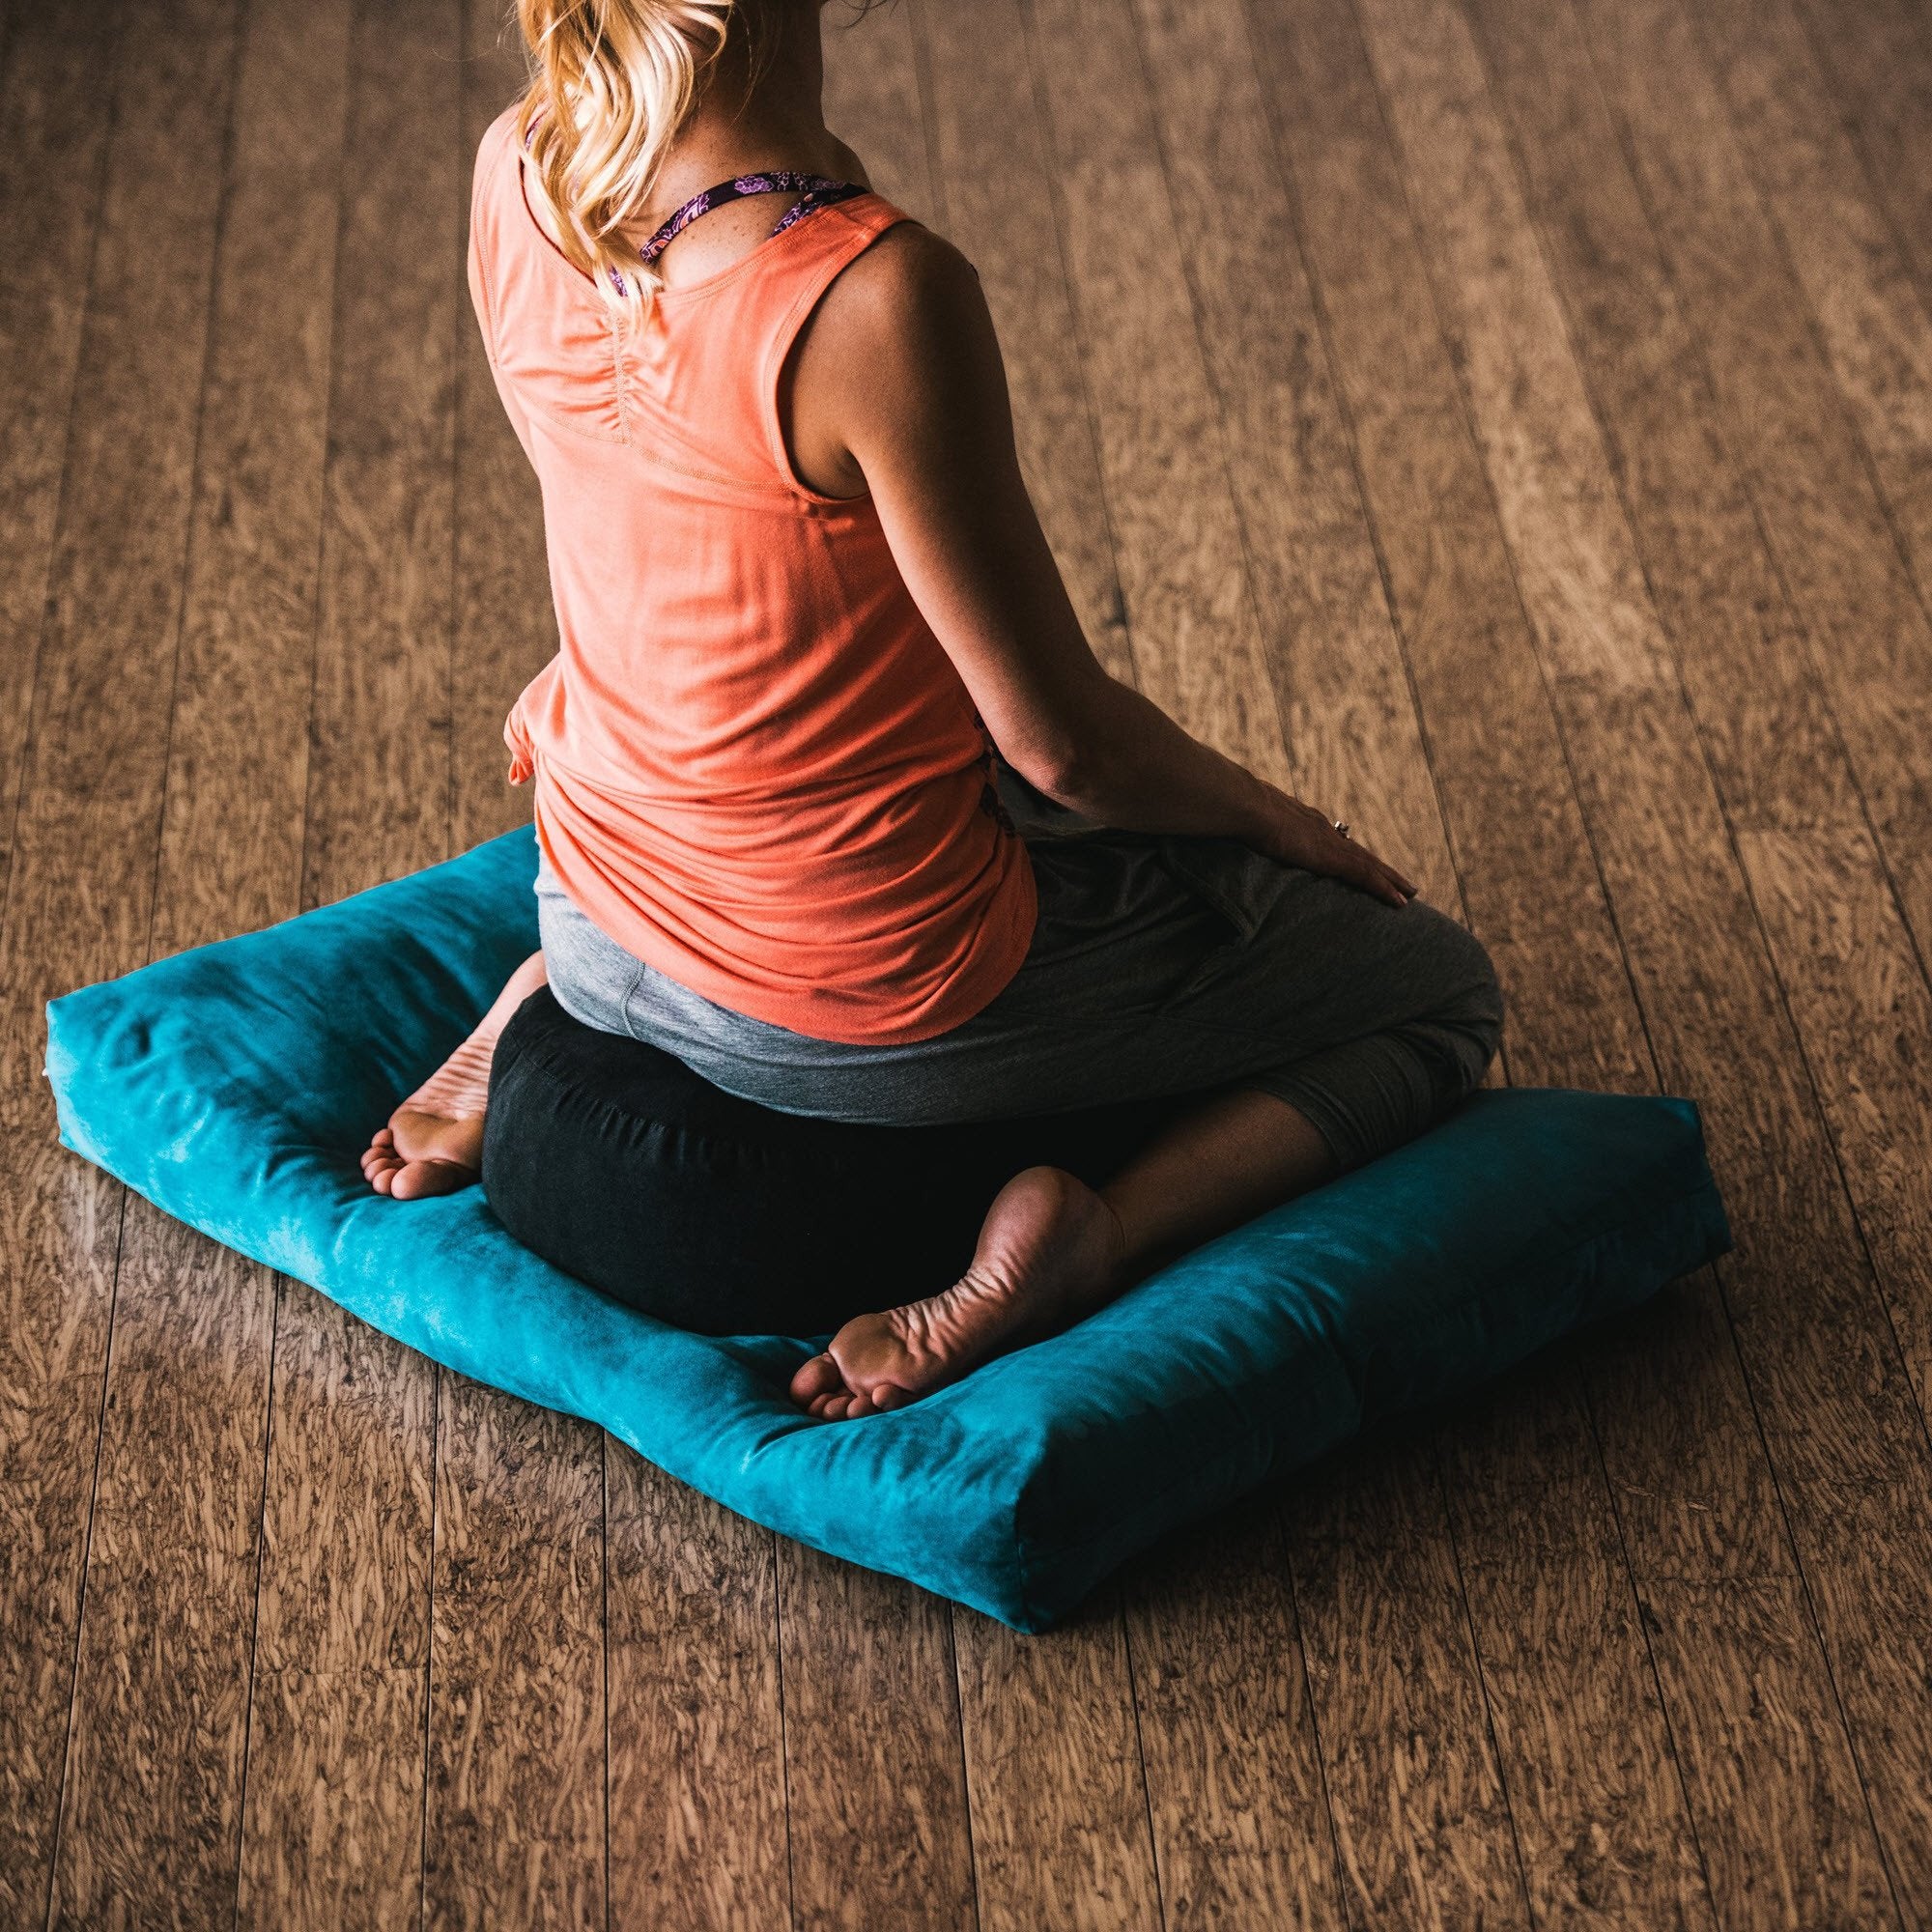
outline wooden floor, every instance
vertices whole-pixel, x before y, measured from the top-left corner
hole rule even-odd
[[[462,282],[469,153],[517,80],[485,0],[0,0],[0,1921],[12,1925],[1066,1928],[1881,1926],[1932,1921],[1932,0],[904,0],[833,39],[829,113],[887,191],[974,257],[1002,327],[1028,475],[1095,648],[1199,732],[1356,824],[1487,940],[1509,989],[1508,1078],[1697,1097],[1739,1247],[1638,1318],[1532,1365],[1483,1399],[1313,1471],[1136,1566],[1071,1629],[1038,1640],[769,1536],[679,1489],[593,1429],[460,1380],[169,1221],[56,1146],[41,1067],[46,997],[427,865],[515,822],[499,721],[553,645],[534,493],[487,377]]]

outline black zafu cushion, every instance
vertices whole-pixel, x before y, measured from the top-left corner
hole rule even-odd
[[[483,1158],[483,1190],[510,1234],[542,1258],[617,1299],[676,1325],[707,1334],[824,1334],[851,1316],[938,1292],[960,1276],[992,1196],[1018,1171],[1041,1162],[1065,1167],[1092,1184],[1102,1182],[1188,1102],[1177,1097],[1001,1121],[918,1127],[856,1124],[781,1113],[719,1091],[662,1049],[588,1028],[568,1015],[546,987],[533,994],[511,1018],[495,1051]]]

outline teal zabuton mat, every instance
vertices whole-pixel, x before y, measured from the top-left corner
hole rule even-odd
[[[668,1327],[605,1298],[525,1251],[498,1225],[479,1191],[401,1204],[369,1193],[356,1165],[371,1131],[464,1036],[535,941],[532,836],[526,830],[490,841],[456,860],[266,930],[190,952],[51,1004],[47,1064],[66,1143],[194,1228],[318,1289],[365,1321],[455,1371],[600,1424],[654,1463],[744,1515],[837,1555],[906,1577],[1029,1632],[1051,1626],[1126,1557],[1170,1529],[1401,1409],[1457,1394],[1583,1321],[1626,1309],[1731,1245],[1690,1100],[1548,1090],[1485,1091],[1421,1139],[1194,1252],[1064,1335],[1006,1356],[909,1408],[856,1422],[818,1423],[791,1407],[784,1389],[810,1338],[702,1338]]]

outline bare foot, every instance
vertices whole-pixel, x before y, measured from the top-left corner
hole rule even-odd
[[[1065,1170],[1041,1165],[1025,1170],[1003,1187],[987,1212],[971,1264],[959,1282],[937,1296],[845,1322],[824,1352],[804,1363],[789,1386],[794,1402],[821,1419],[849,1419],[896,1408],[959,1378],[996,1353],[1055,1332],[1108,1300],[1123,1287],[1124,1237],[1114,1210],[1101,1196]]]
[[[360,1161],[364,1176],[376,1192],[403,1201],[451,1193],[479,1179],[491,1067],[496,1044],[512,1012],[546,980],[543,956],[539,951],[519,966],[476,1029],[418,1090],[398,1106],[387,1125],[378,1130]]]

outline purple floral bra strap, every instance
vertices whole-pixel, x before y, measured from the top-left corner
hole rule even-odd
[[[871,191],[860,185],[794,170],[772,170],[739,176],[709,187],[681,205],[639,250],[642,261],[648,266],[683,229],[705,213],[731,200],[768,193],[793,193],[801,196],[777,222],[771,232],[774,237],[816,210]],[[623,277],[614,268],[609,270],[611,281],[621,296],[629,294]],[[525,151],[532,145],[534,125],[525,134]]]
[[[704,213],[731,200],[769,193],[794,193],[804,197],[787,210],[771,231],[774,236],[818,209],[869,191],[859,185],[791,170],[776,170],[739,176],[707,188],[679,207],[639,250],[643,263],[650,264],[685,227]]]

